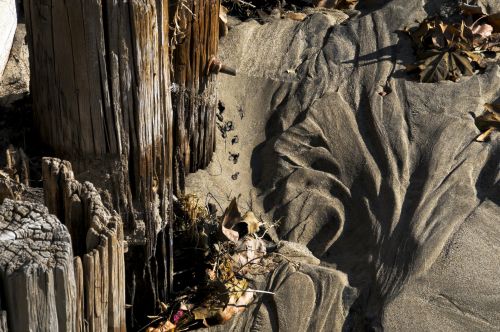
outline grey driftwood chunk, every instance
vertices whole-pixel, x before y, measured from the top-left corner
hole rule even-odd
[[[45,204],[50,212],[55,214],[64,222],[72,239],[73,251],[75,255],[74,264],[74,271],[77,293],[75,305],[76,309],[76,332],[85,331],[125,331],[125,273],[123,227],[123,222],[117,213],[106,208],[99,193],[91,182],[80,183],[74,177],[71,163],[55,158],[43,158],[42,167],[42,174],[44,185]]]
[[[2,300],[6,303],[0,303],[0,330],[6,330],[6,324],[11,331],[74,331],[76,291],[70,235],[65,226],[42,205],[34,203],[15,201],[6,198],[0,208],[0,273]],[[2,311],[6,311],[6,316]]]

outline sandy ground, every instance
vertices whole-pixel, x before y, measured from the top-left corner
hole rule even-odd
[[[219,95],[226,107],[223,119],[234,121],[235,129],[225,142],[219,135],[216,155],[210,168],[187,177],[188,192],[198,192],[204,199],[210,192],[223,207],[231,197],[241,195],[239,202],[243,209],[252,209],[266,221],[281,220],[278,231],[281,238],[306,245],[330,270],[348,274],[348,286],[355,287],[358,293],[344,320],[318,327],[313,324],[326,314],[313,305],[302,308],[302,315],[312,317],[307,323],[295,322],[305,330],[470,331],[500,331],[499,301],[500,284],[496,275],[500,265],[497,241],[500,232],[498,193],[500,157],[497,133],[488,144],[473,142],[478,133],[471,114],[480,115],[484,103],[497,101],[500,96],[500,76],[498,64],[492,64],[485,72],[453,82],[423,84],[413,81],[405,74],[403,64],[413,59],[410,41],[395,32],[433,14],[449,10],[450,1],[394,1],[378,3],[348,21],[339,13],[313,14],[303,22],[277,19],[262,25],[252,21],[236,26],[222,42],[221,57],[229,65],[238,68],[238,77],[220,77]],[[238,330],[261,327],[260,321],[274,321],[282,330],[290,330],[284,317],[276,317],[273,309],[294,312],[290,302],[294,295],[286,292],[267,306],[254,309],[225,330]],[[309,275],[294,288],[306,299],[319,294],[331,301],[337,293],[351,289],[343,283],[325,285],[322,280]],[[486,1],[484,5],[494,12],[500,10],[496,1]],[[240,153],[237,165],[228,159],[230,153]],[[239,135],[239,144],[231,145],[232,135]],[[309,294],[305,284],[317,287]],[[238,112],[241,107],[246,115],[241,119]],[[383,96],[378,94],[385,89],[391,93]],[[238,171],[238,180],[230,179]]]

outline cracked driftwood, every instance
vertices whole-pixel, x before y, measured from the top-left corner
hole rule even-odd
[[[0,207],[0,280],[2,280],[0,296],[0,331],[7,331],[7,323],[11,331],[75,331],[75,322],[76,308],[74,304],[77,298],[73,268],[70,235],[64,226],[54,216],[49,214],[47,208],[40,204],[25,202],[13,201],[7,198]]]
[[[44,158],[42,166],[44,183],[45,203],[50,213],[55,213],[66,226],[71,237],[73,250],[75,255],[74,266],[76,285],[76,331],[126,331],[125,302],[125,278],[124,255],[123,226],[120,216],[108,210],[103,204],[100,196],[93,184],[86,182],[82,184],[75,179],[69,162],[53,158]]]
[[[45,157],[42,164],[45,200],[45,206],[38,202],[14,201],[5,196],[0,207],[0,331],[87,331],[126,331],[125,298],[125,274],[123,228],[121,217],[115,212],[111,212],[105,207],[97,190],[90,182],[81,183],[75,180],[70,162]],[[16,182],[4,175],[5,183],[10,186]],[[23,189],[20,198],[24,199],[28,189]]]

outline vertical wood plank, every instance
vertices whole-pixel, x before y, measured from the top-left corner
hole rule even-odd
[[[176,147],[179,147],[186,171],[193,172],[208,165],[211,160],[215,146],[215,116],[217,99],[215,85],[215,75],[207,74],[208,65],[211,58],[217,55],[219,30],[218,20],[220,1],[204,0],[191,0],[183,2],[174,1],[177,5],[176,10],[169,16],[173,26],[179,26],[181,31],[174,31],[171,36],[176,43],[173,55],[173,82],[179,85],[177,92],[173,93],[173,106],[176,125],[174,137]]]
[[[94,269],[94,258],[93,253],[83,255],[84,284],[85,313],[86,330],[91,331],[96,331],[94,310],[95,306],[95,297],[94,292],[95,282],[94,278],[95,274]]]
[[[85,332],[84,317],[85,312],[84,303],[84,275],[82,261],[80,257],[75,257],[74,260],[75,282],[76,284],[76,301],[75,306],[76,304],[75,331],[78,332]]]

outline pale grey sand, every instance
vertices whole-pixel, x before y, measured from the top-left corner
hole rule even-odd
[[[220,77],[219,95],[226,105],[225,120],[233,120],[236,130],[228,133],[227,144],[219,136],[216,156],[209,168],[187,177],[188,190],[205,194],[210,191],[224,207],[228,198],[241,194],[240,206],[251,208],[268,221],[282,219],[278,234],[284,239],[304,244],[321,260],[323,267],[303,265],[304,272],[277,272],[276,278],[290,278],[289,284],[268,284],[268,289],[276,289],[280,295],[270,297],[221,330],[328,331],[337,330],[436,331],[500,331],[500,239],[499,133],[494,134],[490,143],[478,143],[473,140],[479,133],[470,114],[481,114],[483,104],[500,98],[500,67],[494,63],[484,73],[452,82],[422,84],[408,79],[401,64],[413,58],[410,41],[395,31],[414,24],[440,8],[442,1],[393,0],[381,3],[372,10],[339,24],[345,18],[340,14],[313,14],[303,22],[279,19],[263,25],[251,21],[235,26],[222,42],[221,56],[228,65],[238,68],[238,77]],[[499,1],[484,1],[493,12],[500,10]],[[229,152],[240,153],[237,165],[228,159]],[[239,135],[239,144],[231,145],[232,134]],[[240,105],[245,114],[242,120],[237,112]],[[383,97],[378,94],[383,89],[392,92]],[[347,312],[329,319],[333,313]],[[238,171],[238,180],[231,178]]]

